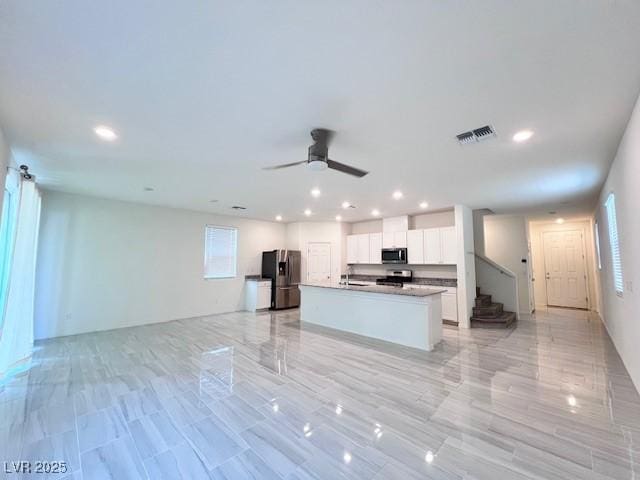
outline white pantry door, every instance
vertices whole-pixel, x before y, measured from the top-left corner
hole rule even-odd
[[[564,232],[544,232],[543,237],[543,243],[545,262],[545,272],[547,292],[547,305],[554,306],[581,308],[586,309],[588,305],[587,297],[584,249],[581,231],[566,231]]]
[[[323,285],[327,286],[331,285],[331,245],[328,243],[308,243],[307,268],[307,282],[316,285]]]

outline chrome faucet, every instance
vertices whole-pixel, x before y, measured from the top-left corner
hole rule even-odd
[[[348,287],[349,283],[349,277],[351,269],[351,266],[349,265],[347,265],[346,272],[346,284]]]

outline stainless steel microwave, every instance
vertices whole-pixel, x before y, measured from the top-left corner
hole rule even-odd
[[[407,248],[387,248],[382,250],[382,264],[407,264]]]

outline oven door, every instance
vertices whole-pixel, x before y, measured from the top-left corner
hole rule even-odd
[[[391,249],[382,249],[382,264],[407,264],[407,248],[393,248]]]

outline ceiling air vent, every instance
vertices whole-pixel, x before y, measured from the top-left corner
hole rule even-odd
[[[235,210],[246,210],[246,207],[241,206],[237,206],[238,205],[230,207]]]
[[[488,125],[466,132],[457,135],[456,137],[458,141],[461,145],[464,145],[481,141],[497,136],[496,135],[495,130],[491,126]]]
[[[473,132],[469,131],[469,132],[462,133],[457,135],[457,138],[460,144],[464,145],[470,143],[475,142],[476,140],[474,135]]]

